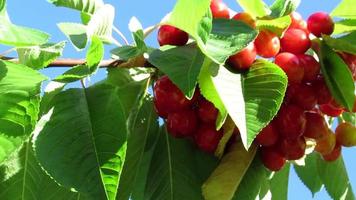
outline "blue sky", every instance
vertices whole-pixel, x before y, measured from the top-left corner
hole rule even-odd
[[[79,13],[65,8],[56,8],[45,0],[8,0],[8,11],[12,21],[17,24],[36,28],[50,33],[52,36],[51,42],[58,42],[66,39],[55,25],[60,22],[80,22]],[[135,16],[140,20],[144,27],[156,24],[160,21],[162,17],[172,9],[176,0],[152,0],[148,1],[142,0],[103,0],[107,3],[114,5],[116,9],[116,13],[115,26],[119,28],[130,41],[131,38],[127,25],[131,16]],[[303,0],[298,10],[304,18],[317,11],[324,11],[329,12],[338,4],[339,0],[315,0],[311,1],[307,0]],[[298,179],[297,175],[292,170],[291,177],[289,184],[289,199],[293,200],[308,199],[313,199],[310,193],[306,188]],[[343,148],[343,153],[353,188],[356,190],[356,169],[355,171],[356,161],[355,156],[356,148],[351,148],[347,149]],[[79,58],[84,58],[86,52],[78,52],[68,43],[64,53],[64,57]],[[48,77],[54,77],[64,72],[64,69],[55,69],[42,70]],[[225,0],[231,9],[238,11],[241,10],[238,6],[235,0]],[[331,199],[324,190],[315,196],[315,199],[322,200]],[[151,46],[157,46],[156,34],[152,34],[146,42]],[[105,74],[105,70],[100,70],[92,79],[93,82],[104,78]],[[0,46],[0,52],[9,48]],[[107,50],[114,48],[107,45]],[[109,58],[109,54],[106,50],[106,57]],[[269,4],[273,1],[269,0],[265,2]]]

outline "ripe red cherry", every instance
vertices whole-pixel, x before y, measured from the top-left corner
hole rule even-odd
[[[307,25],[306,21],[304,21],[301,15],[297,12],[292,12],[290,15],[291,19],[291,23],[289,27],[290,28],[294,28],[303,30],[308,33]]]
[[[170,113],[169,112],[166,124],[167,122],[167,129],[170,134],[178,138],[190,136],[194,134],[196,130],[197,126],[197,118],[195,112],[192,110],[183,110],[178,112]]]
[[[254,44],[255,44],[257,54],[262,57],[266,58],[270,58],[275,56],[279,53],[280,49],[280,41],[277,35],[269,31],[265,30],[266,31],[261,31],[258,36],[255,40]]]
[[[244,22],[245,23],[251,27],[254,28],[256,28],[256,22],[251,15],[245,12],[240,12],[242,13],[238,13],[231,19],[233,19]]]
[[[297,160],[303,157],[305,153],[306,147],[306,140],[303,138],[305,137],[300,137],[295,140],[287,140],[285,139],[281,141],[279,145],[282,155],[288,160]]]
[[[310,110],[314,108],[316,106],[317,102],[317,98],[315,94],[312,86],[304,84],[293,84],[288,87],[286,97],[290,103],[291,102],[297,105],[301,108],[305,110]]]
[[[158,41],[160,45],[161,46],[165,45],[169,45],[182,46],[186,44],[189,38],[189,35],[185,32],[175,27],[168,25],[164,25],[160,27],[158,31]]]
[[[285,73],[287,74],[289,83],[301,83],[302,79],[303,81],[304,73],[304,68],[301,66],[300,65],[299,58],[295,55],[294,54],[285,52],[286,53],[281,53],[276,56],[275,59],[275,63],[282,68]]]
[[[331,153],[327,154],[326,154],[322,156],[325,161],[332,162],[337,160],[341,155],[342,148],[341,145],[339,145],[337,144]]]
[[[330,35],[333,33],[334,29],[334,23],[332,19],[328,14],[329,13],[321,12],[317,12],[308,17],[307,26],[309,31],[317,37],[321,37],[322,34],[329,35]]]
[[[356,127],[350,123],[345,122],[340,124],[339,124],[335,131],[337,143],[343,146],[347,147],[351,147],[356,146]]]
[[[279,129],[279,132],[283,138],[285,138],[289,140],[294,140],[298,138],[303,134],[305,130],[306,120],[304,112],[302,109],[295,105],[291,104],[292,105],[283,105],[278,114],[276,119],[277,125]]]
[[[209,153],[213,153],[216,149],[223,134],[221,130],[216,132],[215,125],[211,124],[202,124],[198,129],[197,133],[194,136],[195,141],[198,147],[202,150]]]
[[[255,46],[253,42],[252,41],[249,45],[242,50],[236,54],[230,57],[228,62],[229,62],[230,66],[231,64],[234,68],[239,69],[249,69],[255,60],[257,55]]]
[[[330,103],[326,104],[320,105],[319,106],[320,111],[326,115],[330,116],[331,117],[337,117],[341,115],[344,111],[344,109],[342,108],[337,108],[335,107]]]
[[[261,159],[265,167],[272,171],[278,171],[282,169],[286,162],[285,158],[281,155],[279,151],[273,146],[271,147],[261,147],[260,150]]]
[[[263,129],[261,131],[257,136],[256,138],[256,142],[260,145],[265,146],[270,146],[275,145],[278,139],[278,134],[277,130],[276,130],[271,122],[269,125],[268,125]]]
[[[325,82],[323,77],[322,76],[318,76],[316,80],[312,83],[314,90],[315,93],[317,97],[319,106],[320,105],[323,104],[327,104],[332,101],[332,96]]]
[[[316,80],[318,75],[320,72],[320,67],[321,69],[320,63],[318,63],[314,57],[309,55],[303,54],[299,55],[298,56],[300,62],[300,64],[304,69],[304,81],[308,82]]]
[[[286,31],[281,39],[281,48],[283,52],[288,52],[296,54],[302,54],[306,52],[311,46],[311,42],[307,33],[304,31],[300,29],[291,28]]]
[[[217,118],[218,112],[218,111],[212,103],[203,98],[198,102],[198,114],[199,118],[202,122],[215,124]]]
[[[212,0],[210,6],[210,8],[212,12],[213,18],[223,18],[230,19],[229,9],[227,5],[221,0]]]
[[[168,113],[183,110],[187,108],[191,105],[192,102],[188,100],[185,96],[176,85],[173,84],[168,77],[169,76],[164,76],[157,80],[154,87],[154,100],[155,108],[159,116],[166,118],[168,114]]]
[[[326,136],[329,132],[329,130],[326,122],[323,116],[316,112],[307,112],[305,113],[306,119],[306,125],[304,135],[305,137],[312,138],[317,140],[322,138]]]

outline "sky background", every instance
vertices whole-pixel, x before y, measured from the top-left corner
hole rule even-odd
[[[7,5],[7,9],[11,19],[16,24],[36,28],[44,31],[52,35],[51,42],[59,42],[67,39],[65,37],[55,25],[60,22],[80,22],[80,16],[78,12],[64,8],[57,8],[45,0],[8,0]],[[171,11],[175,3],[175,0],[103,0],[107,3],[113,4],[116,10],[115,26],[119,28],[129,40],[131,42],[131,36],[127,25],[131,17],[135,16],[140,20],[144,28],[158,23],[167,13]],[[311,14],[318,11],[323,11],[330,12],[341,0],[315,0],[311,1],[307,0],[303,0],[298,10],[305,19]],[[313,199],[309,191],[298,178],[293,169],[292,170],[289,183],[289,200]],[[355,171],[356,161],[355,156],[356,152],[356,148],[344,148],[343,153],[352,186],[356,191],[356,169]],[[68,43],[65,49],[63,57],[72,58],[85,58],[85,51],[78,52]],[[52,78],[64,72],[64,69],[54,68],[43,70],[44,74]],[[106,71],[102,69],[90,79],[93,82],[104,79]],[[224,0],[230,8],[236,11],[241,10],[235,0]],[[156,40],[156,32],[149,37],[146,42],[151,46],[155,47],[159,45]],[[330,199],[324,189],[317,194],[314,199],[321,200],[325,200]],[[110,58],[109,50],[115,46],[106,46],[106,58]],[[9,47],[0,46],[0,52],[9,49]],[[268,0],[265,3],[270,4],[274,1]],[[114,34],[115,38],[122,42],[118,36]],[[79,84],[74,84],[71,86],[76,86]]]

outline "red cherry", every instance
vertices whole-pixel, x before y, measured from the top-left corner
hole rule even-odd
[[[230,57],[228,62],[235,68],[238,69],[246,69],[250,68],[254,61],[255,61],[257,53],[256,54],[256,49],[254,43],[250,43],[249,45],[242,50],[236,54]]]
[[[278,139],[278,133],[276,129],[274,127],[272,123],[271,123],[268,125],[263,129],[261,131],[257,136],[256,138],[256,142],[260,145],[265,146],[270,146],[275,145]]]
[[[327,154],[326,154],[322,156],[325,161],[332,162],[337,160],[341,155],[342,148],[341,145],[339,145],[337,144],[331,153]]]
[[[306,52],[311,46],[311,42],[307,33],[304,31],[300,29],[291,28],[286,31],[281,39],[281,48],[283,52],[288,52],[296,54],[302,54]]]
[[[279,112],[276,119],[277,125],[279,129],[281,136],[289,140],[294,140],[298,138],[303,134],[305,130],[306,120],[305,115],[303,110],[297,106],[292,104],[290,105],[283,105]]]
[[[328,126],[323,116],[320,114],[316,112],[307,112],[305,113],[306,119],[306,125],[304,135],[305,137],[312,138],[317,140],[322,138],[326,136],[329,132]]]
[[[209,153],[213,153],[216,149],[223,134],[221,130],[216,132],[215,125],[209,124],[202,124],[195,135],[195,141],[198,147],[202,150]]]
[[[303,138],[305,137],[300,137],[295,140],[287,140],[285,139],[281,141],[279,145],[282,155],[288,160],[297,160],[303,157],[305,153],[306,147],[306,140]]]
[[[258,55],[265,58],[270,58],[276,56],[280,50],[280,41],[277,35],[271,32],[266,30],[267,31],[261,31],[258,36],[255,40],[254,45],[255,43],[256,50]]]
[[[291,23],[289,27],[289,28],[293,28],[300,29],[308,33],[307,25],[306,21],[304,21],[301,15],[297,12],[292,12],[290,15],[291,19]]]
[[[320,111],[326,115],[330,116],[331,117],[337,117],[341,115],[344,111],[344,109],[342,108],[336,108],[330,103],[328,104],[319,105],[319,107]]]
[[[300,63],[300,64],[304,69],[304,81],[308,82],[316,80],[321,68],[320,63],[318,63],[314,57],[309,55],[303,54],[298,56]]]
[[[227,5],[221,0],[212,0],[210,6],[210,8],[212,12],[213,18],[223,18],[230,19],[229,9]]]
[[[332,101],[332,96],[325,82],[323,77],[322,76],[318,76],[316,80],[312,83],[314,90],[314,91],[316,95],[318,100],[318,104],[326,104]]]
[[[282,169],[286,162],[285,158],[281,155],[277,149],[273,146],[274,147],[261,147],[260,150],[261,159],[265,167],[272,171],[278,171]]]
[[[317,102],[317,98],[315,94],[312,86],[304,84],[294,84],[289,86],[287,92],[286,96],[289,102],[291,102],[297,105],[303,109],[306,110],[310,110],[314,108],[316,106]]]
[[[158,31],[158,41],[160,45],[161,46],[165,45],[169,45],[182,46],[186,44],[189,38],[189,35],[185,32],[175,27],[168,25],[164,25],[160,27]]]
[[[233,19],[244,22],[245,23],[251,27],[254,28],[256,28],[256,22],[251,15],[245,12],[240,12],[242,13],[238,13],[231,19]]]
[[[170,134],[178,138],[190,136],[194,134],[196,130],[197,126],[197,118],[195,112],[192,110],[185,110],[181,111],[168,114],[167,123],[167,129]]]
[[[308,17],[307,26],[309,31],[317,37],[321,37],[322,34],[329,35],[330,35],[333,33],[334,29],[334,23],[332,19],[328,14],[329,13],[321,12],[317,12]]]
[[[214,104],[210,102],[203,98],[199,100],[198,107],[198,114],[199,118],[202,122],[215,124],[217,118],[218,112],[217,108],[215,108]]]
[[[304,69],[300,64],[299,60],[297,56],[291,53],[288,53],[284,52],[286,53],[281,53],[276,56],[275,59],[275,63],[282,68],[285,73],[287,74],[289,83],[299,83],[303,80],[304,74]]]
[[[193,102],[189,101],[176,85],[175,85],[169,80],[168,76],[164,76],[157,80],[154,87],[154,100],[155,108],[159,116],[166,118],[168,114],[168,113],[183,110],[189,107],[192,103]]]

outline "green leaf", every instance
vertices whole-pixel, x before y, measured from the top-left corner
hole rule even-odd
[[[281,171],[277,172],[275,172],[271,180],[270,181],[270,191],[272,195],[272,199],[285,200],[289,199],[288,198],[288,186],[290,169],[290,165],[289,163],[285,165]]]
[[[125,162],[123,168],[119,186],[118,195],[117,199],[137,199],[143,199],[144,190],[146,185],[147,173],[156,143],[159,136],[159,132],[158,117],[154,109],[152,99],[146,98],[135,113],[130,117],[129,124],[129,135],[127,143],[127,152]]]
[[[214,153],[216,157],[220,158],[224,155],[226,147],[232,137],[236,137],[233,134],[236,127],[235,123],[234,123],[230,117],[227,117],[226,121],[224,122],[222,130],[223,130],[223,135],[219,142],[218,146],[215,151],[215,153]]]
[[[294,165],[294,168],[298,176],[303,183],[311,192],[313,196],[318,192],[321,190],[323,184],[319,176],[318,171],[318,166],[317,164],[319,155],[315,153],[311,153],[313,154],[308,155],[305,160],[305,166]]]
[[[319,175],[329,195],[334,199],[342,199],[342,197],[349,196],[349,197],[354,196],[352,192],[352,187],[351,189],[350,181],[347,174],[343,159],[341,157],[337,160],[333,162],[325,162],[322,158],[318,157],[317,163],[318,165],[318,169]],[[347,193],[351,193],[352,194],[347,194]]]
[[[232,199],[241,181],[248,169],[256,154],[257,146],[255,146],[247,152],[241,142],[232,144],[230,151],[222,158],[222,160],[218,166],[203,185],[202,187],[204,199],[209,200],[228,200]]]
[[[347,112],[343,112],[342,116],[343,120],[352,124],[356,124],[356,113]]]
[[[90,38],[95,35],[99,37],[102,41],[107,43],[111,43],[113,39],[112,37],[112,33],[113,25],[115,14],[115,9],[112,5],[108,4],[103,5],[105,6],[100,7],[100,9],[95,12],[88,23],[87,28],[86,27],[88,37]]]
[[[117,94],[118,88],[104,84],[100,84],[86,89],[71,89],[58,94],[52,100],[49,107],[48,116],[44,124],[39,124],[35,132],[34,139],[34,148],[38,160],[47,173],[51,175],[58,183],[68,188],[73,188],[77,191],[86,195],[92,199],[115,199],[119,182],[121,172],[126,152],[126,142],[127,132],[125,106],[127,106]]]
[[[133,37],[133,38],[135,42],[136,47],[143,52],[145,52],[147,49],[146,45],[144,41],[144,33],[143,28],[141,24],[137,18],[136,17],[132,17],[130,20],[129,24],[129,28],[132,33]]]
[[[213,22],[213,27],[211,32],[206,43],[204,44],[198,43],[204,53],[210,58],[214,61],[219,64],[224,64],[227,59],[232,55],[240,51],[256,38],[257,34],[257,31],[253,29],[246,24],[242,22],[234,20],[220,19],[215,19]]]
[[[356,8],[354,5],[355,2],[352,0],[342,0],[338,5],[330,14],[331,16],[336,17],[340,17],[349,19],[356,18]]]
[[[103,6],[104,4],[102,0],[48,0],[48,1],[56,6],[65,7],[81,11],[82,12],[89,13],[93,13]]]
[[[151,53],[149,57],[149,62],[155,66],[169,77],[172,82],[179,87],[184,94],[190,98],[193,96],[199,73],[204,61],[205,56],[201,52],[201,51],[191,44],[187,46],[177,47],[164,50],[156,50]]]
[[[278,35],[278,36],[282,36],[282,35],[284,32],[289,26],[291,22],[291,19],[289,15],[287,16],[281,17],[273,19],[265,19],[257,20],[257,21],[256,25],[259,30],[264,30],[266,29]]]
[[[347,35],[343,36],[339,38],[333,38],[325,35],[323,36],[323,40],[325,41],[328,46],[337,51],[347,52],[348,53],[352,54],[356,54],[356,32],[354,32]]]
[[[335,26],[333,34],[340,34],[350,32],[356,31],[356,19],[343,19],[345,20],[340,20],[342,21],[335,22]]]
[[[201,186],[217,165],[217,160],[212,156],[203,152],[200,150],[188,140],[176,139],[169,134],[168,134],[165,129],[161,133],[155,150],[149,170],[144,199],[151,200],[162,200],[203,199],[201,192]]]
[[[78,65],[71,68],[65,72],[61,75],[57,76],[53,81],[63,83],[69,83],[77,81],[82,79],[86,77],[91,74],[91,71],[87,65],[83,64],[84,65]]]
[[[85,48],[88,40],[87,32],[87,28],[84,25],[76,23],[60,23],[58,24],[57,24],[59,28],[65,35],[67,37],[77,50],[81,50]]]
[[[40,46],[26,47],[18,48],[17,51],[19,57],[19,61],[20,63],[37,70],[41,69],[47,66],[51,63],[56,59],[61,56],[65,46],[65,42],[59,42],[61,43],[53,44],[45,44]]]
[[[33,151],[30,143],[26,142],[19,152],[17,152],[10,157],[0,168],[0,178],[4,178],[0,183],[0,199],[25,199],[34,200],[38,199],[55,200],[60,200],[64,199],[69,200],[77,200],[80,194],[72,192],[71,191],[60,186],[56,183],[42,170],[37,161]]]
[[[189,0],[178,0],[175,6],[167,23],[176,27],[188,33],[194,38],[199,38],[199,33],[198,31],[200,30],[201,20],[203,19],[207,12],[209,12],[210,0],[197,0],[193,1]]]
[[[348,67],[344,62],[325,42],[321,42],[321,49],[319,59],[320,57],[321,69],[327,85],[329,89],[336,101],[349,110],[352,110],[354,102],[355,94],[354,96],[355,87],[353,78],[351,72]]]
[[[45,80],[45,77],[36,71],[23,65],[4,61],[0,61],[0,137],[0,164],[12,153],[22,146],[23,143],[31,133],[36,123],[39,110],[39,98],[41,82]]]
[[[241,6],[244,11],[250,14],[254,17],[263,17],[268,15],[272,12],[271,11],[265,3],[261,0],[236,0],[239,5]]]
[[[288,15],[294,11],[296,10],[300,3],[300,0],[276,0],[272,5],[270,8],[272,12],[271,15],[272,17],[276,18]]]
[[[98,68],[100,63],[104,56],[104,48],[103,44],[100,39],[96,36],[94,35],[91,40],[91,44],[87,52],[86,57],[86,64],[90,70],[91,74],[92,73],[96,72]]]
[[[257,135],[273,118],[277,113],[283,101],[284,95],[286,91],[287,85],[287,77],[283,71],[276,65],[268,61],[262,60],[257,60],[246,74],[243,75],[243,83],[242,83],[244,95],[246,115],[247,133],[240,130],[242,138],[245,138],[244,134],[248,135],[247,136],[247,141],[244,141],[245,147],[249,147],[252,143],[254,139]]]
[[[124,46],[118,47],[116,48],[111,50],[110,53],[114,55],[116,59],[125,60],[127,61],[128,60],[135,57],[142,55],[145,52],[143,52],[138,48],[135,46],[130,46],[126,45],[128,46]]]

